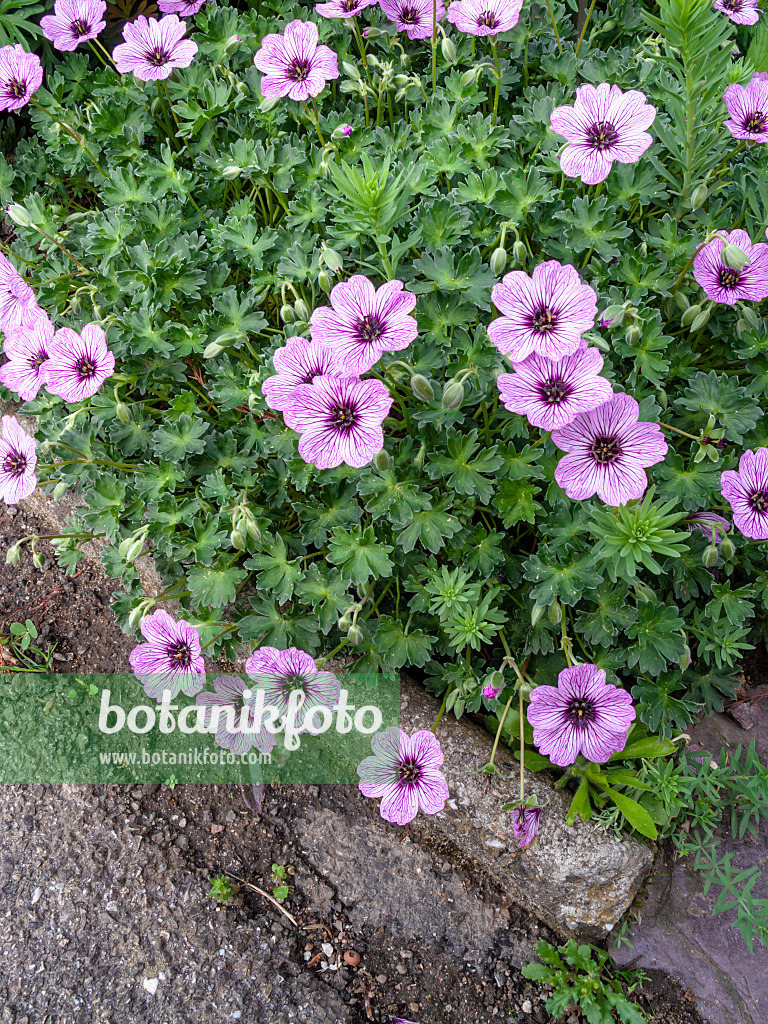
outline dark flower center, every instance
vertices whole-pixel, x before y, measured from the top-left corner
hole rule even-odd
[[[380,339],[384,331],[384,327],[380,320],[374,315],[369,314],[357,322],[356,327],[360,340],[367,343],[371,343]]]
[[[400,763],[400,783],[409,786],[415,785],[421,777],[422,773],[420,766],[413,761],[405,761]]]
[[[288,77],[295,82],[304,82],[308,77],[311,70],[311,65],[309,61],[301,58],[296,58],[291,64],[288,71]]]
[[[14,79],[7,85],[7,91],[10,96],[14,98],[22,98],[26,95],[27,89],[26,83]]]
[[[595,709],[593,704],[590,700],[579,698],[575,698],[569,702],[567,714],[570,723],[578,727],[582,727],[595,718]]]
[[[478,26],[483,26],[492,29],[496,28],[498,26],[499,22],[496,16],[491,11],[485,11],[478,17],[477,22]]]
[[[533,314],[531,321],[533,328],[539,333],[546,334],[554,330],[557,325],[558,316],[557,313],[547,307],[542,307]]]
[[[595,123],[587,129],[587,137],[589,142],[593,149],[600,151],[608,149],[617,143],[619,137],[615,126],[609,122],[601,121]]]
[[[732,289],[736,288],[740,280],[741,272],[737,270],[727,267],[721,265],[719,269],[718,276],[720,286],[726,289]]]
[[[282,688],[290,694],[291,691],[298,690],[304,691],[306,686],[307,680],[301,673],[288,672],[282,676]]]
[[[343,11],[348,12],[354,11],[357,6],[358,0],[342,0],[341,6]]]
[[[185,641],[180,640],[175,643],[168,646],[167,651],[167,656],[175,667],[185,669],[190,668],[192,661],[192,653],[190,647]]]
[[[558,404],[565,400],[569,395],[571,389],[565,382],[560,379],[555,378],[547,381],[541,386],[541,398],[548,404]]]
[[[39,370],[40,366],[48,359],[47,353],[42,349],[30,358],[29,363],[30,367],[35,371]]]
[[[21,477],[24,473],[27,467],[27,458],[23,453],[13,450],[7,456],[2,467],[4,472],[16,477]]]
[[[90,27],[88,23],[81,19],[71,23],[70,28],[73,35],[77,37],[80,37],[89,33]]]
[[[400,14],[400,19],[403,24],[418,24],[420,19],[420,15],[418,10],[408,7],[403,7]]]
[[[156,67],[161,67],[170,60],[170,54],[159,46],[146,54],[146,58],[149,64]]]
[[[96,366],[94,362],[87,357],[83,357],[76,366],[77,372],[81,379],[87,379],[93,377],[96,372]]]
[[[761,111],[754,111],[746,116],[743,123],[743,130],[753,133],[759,133],[763,132],[768,122],[768,114]]]
[[[621,449],[616,438],[612,436],[596,436],[593,442],[591,450],[594,458],[599,464],[609,464],[615,461],[621,455]]]
[[[743,0],[723,0],[723,10],[733,12],[737,12],[741,11],[743,4]]]
[[[749,505],[752,510],[759,513],[763,513],[768,512],[768,490],[758,490],[749,495],[748,500]]]
[[[323,375],[324,371],[322,367],[316,366],[307,370],[301,380],[302,383],[311,384],[317,376]]]
[[[355,410],[347,405],[338,405],[334,411],[332,419],[332,425],[342,430],[347,430],[354,426],[357,418]]]

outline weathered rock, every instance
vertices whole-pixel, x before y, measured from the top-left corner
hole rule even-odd
[[[445,757],[443,769],[452,795],[442,814],[418,817],[419,829],[452,846],[456,858],[488,876],[516,902],[528,908],[559,933],[574,932],[586,938],[603,939],[625,913],[652,864],[653,850],[628,836],[620,839],[578,819],[572,828],[564,822],[570,798],[544,773],[525,772],[526,794],[536,793],[539,805],[545,807],[536,840],[522,851],[513,836],[511,812],[499,810],[501,804],[514,801],[519,796],[519,765],[507,750],[499,748],[495,762],[501,774],[490,777],[477,771],[490,760],[492,737],[473,721],[450,719],[437,732]],[[408,733],[432,727],[439,707],[437,700],[404,675],[402,686],[401,727]]]

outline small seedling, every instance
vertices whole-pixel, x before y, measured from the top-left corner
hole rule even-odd
[[[32,645],[32,641],[37,639],[39,634],[33,621],[28,618],[24,623],[16,622],[10,624],[8,637],[0,637],[0,644],[5,644],[20,663],[24,671],[44,673],[51,671],[52,657],[57,645],[49,645],[46,652]],[[35,658],[43,660],[42,666]]]
[[[85,689],[90,696],[97,696],[99,691],[97,686],[93,683],[87,684],[83,679],[76,678],[75,681],[79,686]],[[75,688],[71,688],[68,692],[68,696],[71,698],[77,697],[78,692]]]
[[[230,901],[235,894],[236,890],[227,875],[218,875],[212,879],[211,891],[209,895],[220,904],[225,905]]]
[[[172,774],[169,778],[165,780],[165,785],[169,787],[172,791],[175,788],[179,781],[175,775],[176,774]]]
[[[273,896],[280,902],[286,899],[289,893],[289,887],[286,883],[287,875],[287,870],[285,866],[278,865],[273,863],[272,868]]]

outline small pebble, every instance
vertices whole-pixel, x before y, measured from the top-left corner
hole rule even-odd
[[[408,971],[406,966],[398,963],[396,967],[397,972],[402,975],[407,975]]]
[[[159,978],[154,978],[150,979],[146,978],[143,981],[143,986],[146,991],[151,995],[156,994],[159,982]]]
[[[329,957],[333,955],[334,950],[332,944],[328,942],[324,942],[321,947],[324,954]]]
[[[376,981],[381,985],[382,985],[386,984],[387,980],[387,975],[383,974],[381,974],[376,977]]]
[[[42,894],[42,888],[38,887],[34,890],[31,900],[32,905],[36,904],[40,898]]]
[[[522,1011],[527,1014],[531,1014],[533,1009],[531,1001],[527,999],[522,1002]]]
[[[360,963],[361,958],[359,953],[355,949],[350,949],[344,952],[344,959],[347,964],[354,967]]]

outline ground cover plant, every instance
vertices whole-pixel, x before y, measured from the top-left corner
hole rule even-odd
[[[763,413],[768,369],[768,332],[761,314],[768,296],[768,28],[753,3],[682,0],[588,7],[475,0],[334,0],[314,6],[278,1],[241,5],[160,0],[158,18],[128,18],[111,41],[103,33],[103,0],[61,0],[42,21],[43,60],[16,43],[0,50],[0,106],[6,110],[0,190],[13,234],[0,266],[1,394],[38,419],[34,438],[15,415],[2,418],[0,497],[13,504],[39,487],[58,496],[77,486],[86,503],[56,544],[59,559],[74,572],[85,540],[104,537],[103,567],[121,586],[114,608],[124,629],[140,632],[132,664],[157,700],[165,687],[198,696],[204,655],[250,648],[249,670],[282,681],[334,697],[322,661],[343,649],[362,671],[419,668],[449,714],[482,713],[531,768],[556,770],[573,792],[570,820],[595,814],[654,839],[675,821],[688,796],[673,801],[646,764],[672,755],[687,724],[735,695],[740,656],[766,639],[768,603],[768,431]],[[386,732],[361,767],[361,787],[399,824],[441,808],[447,793],[436,739]],[[173,617],[145,597],[134,562],[150,551],[176,609]],[[522,797],[514,812],[521,844],[532,842],[542,814]],[[200,703],[245,702],[242,680],[223,676]]]

